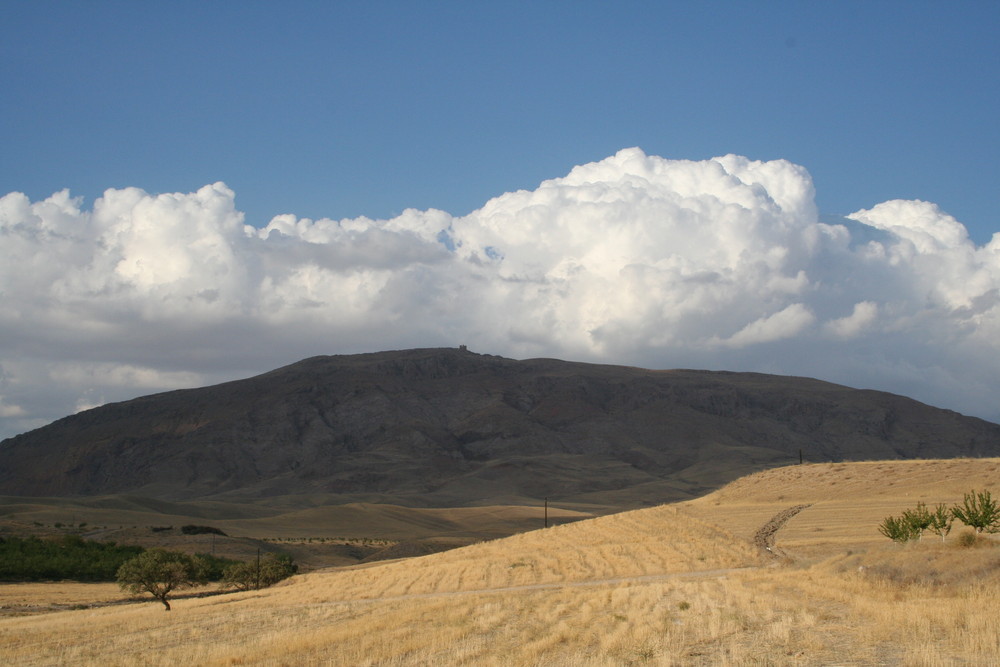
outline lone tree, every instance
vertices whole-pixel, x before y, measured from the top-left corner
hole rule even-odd
[[[975,492],[974,490],[964,496],[963,505],[952,507],[952,515],[974,529],[976,533],[987,532],[991,533],[1000,532],[1000,506],[991,496],[990,491]]]
[[[199,559],[188,555],[157,548],[151,549],[124,563],[117,571],[117,581],[122,589],[134,594],[148,592],[165,606],[166,611],[170,610],[168,596],[175,590],[204,583],[207,579],[204,563]]]

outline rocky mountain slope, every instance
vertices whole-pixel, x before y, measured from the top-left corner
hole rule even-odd
[[[128,493],[167,500],[253,500],[311,495],[326,502],[362,501],[428,506],[527,502],[544,498],[629,505],[675,500],[701,493],[754,470],[797,462],[801,451],[806,461],[983,456],[1000,456],[1000,426],[886,393],[858,390],[805,378],[688,370],[659,371],[541,359],[519,361],[455,349],[426,349],[311,358],[259,376],[209,387],[156,394],[92,409],[0,443],[0,496],[66,496]]]

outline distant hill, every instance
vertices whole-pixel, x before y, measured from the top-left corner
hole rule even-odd
[[[853,389],[811,379],[758,374],[685,370],[659,371],[541,359],[519,361],[457,349],[422,349],[358,355],[314,357],[253,378],[208,387],[155,394],[82,412],[0,443],[0,496],[88,496],[126,493],[163,500],[217,499],[236,502],[309,495],[316,502],[376,502],[425,507],[532,502],[548,497],[562,502],[630,506],[691,498],[750,472],[798,461],[800,449],[806,461],[1000,456],[1000,426],[887,393]]]

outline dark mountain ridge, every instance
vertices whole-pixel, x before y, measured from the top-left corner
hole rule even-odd
[[[659,371],[542,359],[516,361],[462,349],[409,350],[358,355],[314,357],[255,377],[214,386],[161,393],[88,410],[0,443],[0,494],[16,496],[83,496],[126,493],[167,500],[217,499],[245,500],[309,494],[334,502],[362,501],[431,506],[526,502],[547,497],[584,502],[598,498],[624,504],[675,500],[698,494],[747,472],[798,461],[800,449],[807,461],[1000,456],[1000,426],[887,393],[853,389],[811,379],[743,373],[684,370]]]

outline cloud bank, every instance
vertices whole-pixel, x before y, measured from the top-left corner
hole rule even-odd
[[[308,219],[282,214],[261,229],[247,224],[231,190],[219,182],[193,192],[153,195],[134,188],[107,191],[87,210],[65,190],[35,203],[19,192],[0,197],[0,436],[8,436],[87,407],[165,389],[206,384],[260,372],[308,356],[424,346],[458,346],[518,358],[541,356],[662,368],[709,368],[807,375],[855,386],[888,390],[995,421],[1000,415],[1000,235],[981,248],[970,241],[963,225],[930,202],[890,200],[842,219],[820,218],[809,172],[785,160],[763,162],[732,155],[701,161],[668,160],[631,148],[525,191],[505,193],[463,218],[436,210],[407,210],[394,219]]]

